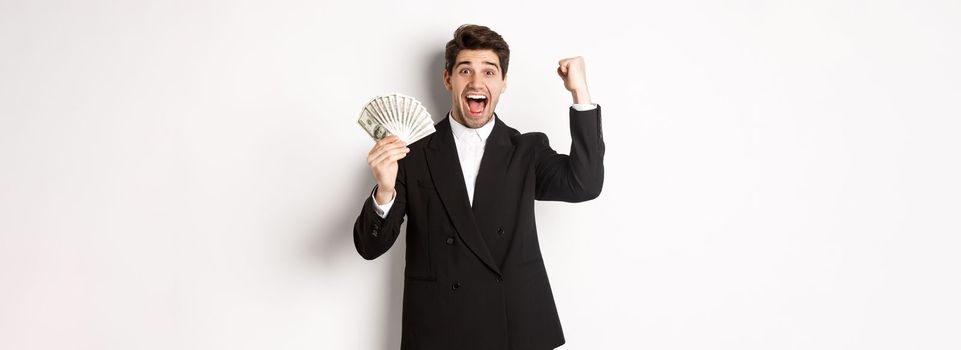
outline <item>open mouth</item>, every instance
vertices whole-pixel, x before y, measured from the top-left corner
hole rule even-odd
[[[486,108],[488,100],[487,96],[480,94],[468,94],[465,98],[466,103],[468,107],[468,112],[470,116],[477,117],[482,116],[484,111]]]

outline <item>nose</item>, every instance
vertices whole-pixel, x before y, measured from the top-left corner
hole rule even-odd
[[[482,86],[483,78],[480,74],[474,74],[471,78],[468,83],[469,87],[478,87]]]

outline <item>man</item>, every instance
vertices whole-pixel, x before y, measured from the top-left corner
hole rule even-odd
[[[435,125],[436,132],[408,146],[393,136],[378,141],[367,157],[377,183],[355,223],[353,235],[357,250],[365,259],[376,259],[393,245],[405,216],[408,220],[401,349],[434,350],[552,350],[565,342],[538,242],[534,216],[534,200],[580,202],[596,198],[602,189],[604,144],[601,131],[600,106],[591,103],[586,82],[584,60],[578,57],[560,60],[557,72],[575,101],[569,112],[572,143],[569,157],[552,150],[544,133],[521,133],[507,126],[494,111],[500,95],[506,90],[509,48],[501,36],[484,26],[466,25],[459,27],[446,47],[446,65],[443,74],[444,85],[451,95],[451,111],[445,119]]]

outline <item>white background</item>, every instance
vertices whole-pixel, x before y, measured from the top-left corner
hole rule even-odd
[[[593,99],[602,106],[607,149],[605,190],[598,199],[580,204],[541,202],[536,206],[542,247],[568,343],[562,349],[959,349],[961,322],[961,154],[961,3],[953,1],[771,1],[531,2],[191,1],[0,1],[0,349],[398,349],[404,237],[384,257],[366,262],[353,249],[351,226],[374,182],[364,159],[372,143],[355,121],[363,104],[375,95],[397,91],[421,98],[438,121],[450,106],[441,82],[443,46],[460,23],[482,23],[501,33],[513,48],[506,91],[497,111],[506,123],[522,131],[546,131],[556,149],[566,154],[570,143],[566,111],[572,100],[554,71],[559,58],[584,55]]]

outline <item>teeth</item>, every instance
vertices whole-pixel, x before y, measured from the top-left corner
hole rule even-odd
[[[482,95],[467,95],[467,98],[470,99],[477,99],[486,100],[486,96]]]

